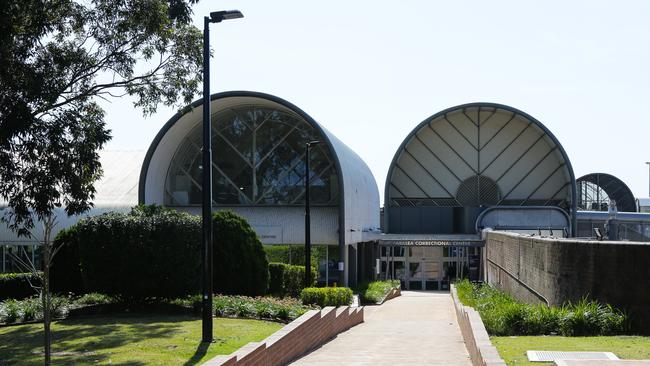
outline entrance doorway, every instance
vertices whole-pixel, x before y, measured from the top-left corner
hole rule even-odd
[[[440,266],[438,261],[427,260],[423,260],[418,262],[409,262],[409,275],[407,288],[411,290],[439,290],[440,271],[439,270]]]
[[[468,261],[468,256],[480,254],[480,247],[457,246],[380,246],[380,264],[379,279],[399,279],[403,290],[449,290],[451,282],[469,277]]]

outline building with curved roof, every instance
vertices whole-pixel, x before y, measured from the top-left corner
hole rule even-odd
[[[385,202],[386,232],[455,233],[474,233],[474,220],[482,210],[493,206],[549,206],[561,208],[570,215],[575,215],[576,202],[575,179],[569,158],[559,142],[547,128],[533,117],[512,107],[490,103],[473,103],[450,108],[435,114],[418,125],[406,138],[395,154],[386,179]],[[430,216],[435,214],[446,219],[437,222],[411,220],[412,216]]]
[[[487,227],[503,230],[542,231],[565,235],[574,231],[576,204],[576,190],[574,173],[568,156],[555,136],[540,122],[524,112],[508,106],[490,103],[471,103],[450,108],[432,115],[413,129],[395,153],[386,179],[384,210],[384,237],[380,240],[382,257],[382,270],[393,271],[393,277],[400,278],[408,288],[423,289],[435,289],[472,270],[471,255],[480,255],[477,231]]]
[[[307,141],[322,141],[311,149],[310,168],[310,200],[312,223],[312,240],[314,244],[338,245],[340,258],[346,263],[356,261],[356,253],[365,233],[379,230],[379,195],[375,180],[367,165],[359,156],[302,110],[281,98],[257,92],[235,91],[215,94],[211,96],[213,167],[213,208],[231,210],[245,217],[255,229],[263,242],[269,244],[304,244],[305,154]],[[202,201],[201,189],[202,101],[199,100],[169,120],[151,143],[141,170],[139,188],[139,202],[145,204],[159,204],[199,214]],[[351,277],[356,277],[356,266],[345,270],[345,284],[349,270]]]
[[[637,205],[636,200],[632,192],[629,188],[623,181],[612,175],[604,173],[591,173],[581,177],[576,180],[578,196],[578,209],[589,211],[607,211],[610,199],[615,200],[618,212],[637,212]]]

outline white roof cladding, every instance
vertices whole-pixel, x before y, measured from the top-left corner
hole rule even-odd
[[[280,110],[296,115],[315,128],[322,136],[336,163],[341,192],[339,206],[339,227],[344,227],[343,231],[339,231],[339,241],[348,244],[361,241],[363,231],[379,230],[379,194],[376,182],[369,168],[357,154],[298,107],[280,98],[268,94],[246,91],[230,91],[211,95],[211,109],[212,115],[223,109],[246,105],[256,105]],[[202,122],[202,99],[192,103],[190,110],[173,116],[161,130],[152,143],[142,166],[139,185],[139,202],[149,204],[153,203],[164,204],[166,174],[178,146],[189,133]]]
[[[132,207],[138,204],[138,187],[139,175],[146,152],[145,150],[105,150],[100,152],[100,160],[104,173],[95,186],[97,193],[93,201],[96,208],[115,208]]]
[[[128,212],[134,206],[138,204],[138,186],[139,174],[146,152],[142,150],[104,150],[99,152],[103,173],[102,177],[95,183],[96,192],[95,197],[92,201],[95,207],[80,215],[68,216],[63,209],[54,209],[57,220],[57,225],[54,229],[53,237],[62,229],[72,225],[82,218],[98,215],[110,211]],[[8,228],[6,224],[0,225],[0,243],[31,243],[42,239],[42,224],[37,223],[32,231],[33,238],[19,238]],[[3,202],[2,207],[7,205]]]

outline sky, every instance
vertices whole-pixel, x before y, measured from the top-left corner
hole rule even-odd
[[[623,180],[637,197],[649,197],[650,125],[650,70],[650,1],[338,1],[304,1],[202,0],[194,8],[194,23],[202,29],[202,18],[211,11],[237,9],[244,13],[244,18],[211,25],[211,43],[214,54],[211,64],[211,91],[248,90],[273,94],[298,106],[349,146],[368,164],[377,182],[382,202],[386,175],[394,154],[408,133],[426,118],[448,107],[471,102],[496,102],[520,109],[540,121],[557,137],[570,158],[576,178],[591,172],[611,173]],[[147,149],[157,132],[177,110],[173,108],[159,108],[157,113],[146,118],[132,105],[133,99],[122,98],[105,105],[107,123],[114,137],[106,149]]]

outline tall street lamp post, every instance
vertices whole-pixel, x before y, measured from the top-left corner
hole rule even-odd
[[[306,143],[305,160],[305,232],[305,287],[311,287],[312,282],[311,275],[311,250],[310,227],[310,170],[309,166],[310,160],[310,150],[312,146],[322,143],[321,141],[311,141]]]
[[[209,59],[210,55],[209,34],[209,23],[218,23],[224,20],[242,18],[243,14],[237,10],[211,12],[209,17],[204,17],[203,80],[203,139],[202,162],[202,199],[202,256],[202,342],[213,342],[212,300],[213,284],[213,267],[212,214],[212,175],[211,124],[210,87],[209,82],[210,68]]]

